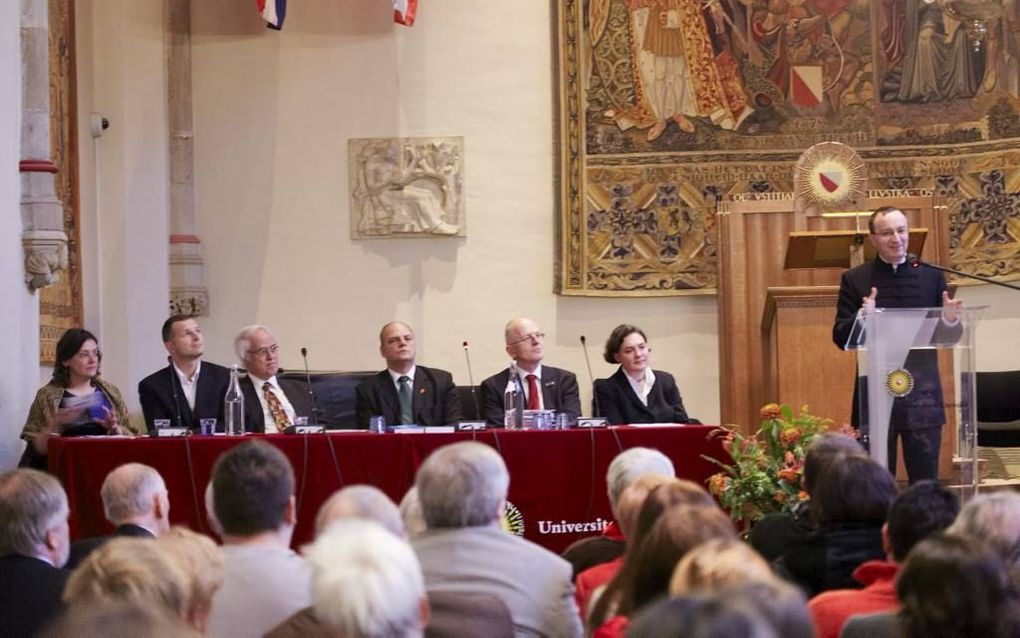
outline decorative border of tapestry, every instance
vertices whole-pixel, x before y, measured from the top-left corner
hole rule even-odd
[[[714,218],[718,202],[748,193],[793,191],[793,171],[800,153],[819,142],[840,142],[856,150],[866,165],[867,189],[925,189],[941,199],[952,229],[951,248],[953,267],[1002,279],[1020,278],[1020,75],[1020,2],[979,29],[950,15],[949,2],[857,0],[812,0],[805,3],[725,0],[552,0],[556,19],[558,176],[557,292],[564,295],[637,296],[715,294],[717,244]]]

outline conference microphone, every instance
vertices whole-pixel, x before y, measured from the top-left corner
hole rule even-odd
[[[464,341],[462,345],[464,351],[472,399],[475,410],[475,419],[483,419],[476,392],[476,387],[473,380],[473,376],[469,353],[469,341]]]
[[[179,402],[179,398],[177,390],[180,381],[177,377],[176,371],[173,364],[172,357],[168,356],[167,358],[171,381],[172,396],[176,415],[177,426],[180,428],[184,428],[181,408]]]
[[[595,413],[593,417],[601,417],[602,415],[598,399],[598,394],[594,386],[594,379],[593,375],[586,343],[586,339],[585,335],[580,335],[580,342],[582,346],[584,358],[586,363],[587,371],[589,376],[589,380],[593,393],[593,401]]]
[[[906,254],[906,262],[915,268],[923,266],[960,277],[971,279],[1015,290],[1020,291],[1020,286],[1015,285],[978,275],[957,270],[922,261],[917,254],[913,253]]]
[[[306,380],[306,384],[311,403],[312,423],[311,425],[317,425],[318,423],[319,412],[310,377],[307,355],[308,351],[306,347],[301,347],[300,351],[304,364],[304,369]]]

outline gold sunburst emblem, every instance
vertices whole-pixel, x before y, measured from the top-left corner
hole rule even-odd
[[[806,150],[798,160],[795,170],[795,189],[797,197],[811,204],[830,211],[851,205],[865,195],[865,166],[859,155],[853,148],[839,142],[823,142],[815,145]]]
[[[914,388],[914,378],[906,369],[899,369],[891,372],[887,375],[886,382],[887,391],[894,397],[903,397],[909,394]]]
[[[519,509],[510,502],[508,500],[505,505],[505,510],[502,525],[505,530],[519,537],[523,537],[525,529],[525,521],[523,516]]]

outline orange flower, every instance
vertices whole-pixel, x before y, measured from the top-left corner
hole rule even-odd
[[[859,439],[860,435],[859,431],[848,423],[844,423],[838,428],[837,432],[845,435],[855,439]]]
[[[785,468],[778,471],[778,478],[783,481],[789,484],[794,484],[799,478],[797,470],[792,468]]]
[[[780,406],[774,403],[770,403],[762,407],[760,411],[760,417],[763,419],[777,419],[782,416],[782,412]]]
[[[780,433],[780,439],[783,445],[791,445],[800,439],[802,435],[801,431],[796,428],[791,428]]]
[[[709,482],[709,490],[713,495],[720,496],[729,488],[730,478],[722,473],[718,473],[710,477]]]
[[[723,438],[721,445],[724,450],[727,454],[732,454],[732,447],[734,436],[731,432]]]
[[[806,491],[802,490],[798,492],[798,498],[803,501],[803,500],[807,500],[809,499],[809,495]]]

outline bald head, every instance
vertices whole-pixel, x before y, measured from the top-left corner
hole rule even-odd
[[[405,530],[399,509],[388,496],[376,487],[368,485],[353,485],[337,491],[321,506],[316,519],[316,538],[337,521],[345,519],[362,519],[374,521],[398,538],[405,538]]]
[[[517,365],[526,371],[533,371],[541,361],[544,356],[544,345],[545,335],[534,321],[526,317],[519,317],[510,320],[505,326],[504,333],[507,353],[516,361]]]
[[[414,365],[416,356],[416,344],[414,332],[406,323],[399,321],[391,321],[383,326],[380,332],[380,354],[386,360],[388,369],[401,373],[405,373]]]
[[[138,463],[129,463],[116,468],[108,474],[101,488],[101,496],[107,521],[116,526],[131,524],[142,526],[157,535],[169,529],[169,504],[166,486],[160,474],[152,467]]]

